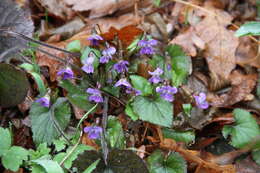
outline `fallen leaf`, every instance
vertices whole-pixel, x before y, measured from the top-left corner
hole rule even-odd
[[[142,30],[133,25],[129,25],[124,27],[119,30],[113,27],[111,27],[107,33],[102,34],[102,36],[105,40],[110,41],[114,40],[117,35],[118,37],[118,39],[122,41],[123,46],[126,47],[132,43],[136,37],[142,34],[143,32]]]
[[[220,78],[227,79],[232,70],[235,68],[236,64],[235,52],[237,47],[239,43],[238,38],[234,36],[234,32],[226,28],[232,22],[232,18],[229,14],[222,10],[216,9],[210,6],[209,10],[213,13],[205,13],[203,20],[193,26],[188,30],[182,34],[179,35],[170,42],[172,43],[179,44],[192,56],[196,56],[197,52],[195,46],[203,50],[209,67],[209,70]]]
[[[239,45],[236,50],[235,54],[236,56],[236,60],[237,64],[241,65],[242,66],[249,65],[258,68],[260,68],[260,58],[258,54],[257,56],[258,50],[258,45],[254,42],[248,37],[240,37],[239,40]]]
[[[235,165],[237,172],[235,173],[259,173],[260,167],[260,166],[255,163],[251,158],[252,157],[247,157],[247,158],[236,162]]]
[[[68,7],[64,1],[65,0],[37,0],[39,4],[41,4],[48,12],[48,13],[65,21],[71,19],[73,17],[73,13],[74,13],[72,9]]]
[[[257,74],[251,74],[245,75],[238,71],[234,71],[230,76],[229,80],[230,79],[232,87],[230,91],[219,96],[218,95],[210,94],[208,96],[208,101],[209,99],[211,105],[217,107],[225,107],[230,106],[241,101],[246,100],[247,96],[250,95],[251,92],[254,88],[256,84],[257,78]]]

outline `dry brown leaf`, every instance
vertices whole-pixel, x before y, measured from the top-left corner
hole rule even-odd
[[[236,165],[237,172],[235,173],[259,173],[260,168],[259,164],[258,166],[249,156],[247,158],[236,162],[235,167]]]
[[[200,157],[201,153],[199,151],[189,150],[184,149],[178,146],[177,145],[175,141],[171,139],[165,139],[160,143],[160,147],[164,149],[172,150],[180,153],[184,158],[186,160],[189,162],[194,163],[198,165],[196,171],[194,172],[199,173],[235,173],[235,169],[233,165],[219,165],[213,162],[208,162],[204,160]]]
[[[209,96],[207,97],[210,102],[211,105],[217,107],[225,107],[230,106],[241,101],[246,100],[248,96],[254,88],[256,84],[257,78],[257,74],[251,74],[245,75],[238,71],[234,71],[230,76],[229,80],[230,79],[232,87],[230,91],[227,93],[223,94],[219,96],[211,94],[207,95]]]
[[[240,38],[239,39],[239,43],[240,41],[238,48],[237,46],[236,55],[236,60],[237,64],[244,66],[245,65],[249,65],[258,68],[260,68],[260,59],[259,54],[257,58],[258,49],[258,45],[254,42],[248,37],[242,37]]]
[[[90,0],[63,0],[67,5],[71,6],[74,11],[82,12],[86,11],[90,11],[90,16],[91,18],[95,18],[111,14],[120,9],[125,9],[130,7],[134,5],[135,1],[133,0],[116,0],[118,1],[112,0],[94,0],[96,1]]]
[[[226,28],[230,23],[232,21],[232,17],[227,13],[223,10],[215,9],[212,7],[208,10],[217,15],[213,15],[209,13],[205,13],[203,20],[195,25],[183,34],[179,35],[173,40],[170,42],[172,43],[181,45],[191,56],[196,56],[196,50],[194,46],[195,44],[198,48],[203,49],[204,47],[204,54],[206,58],[210,71],[215,74],[220,78],[227,79],[229,75],[236,65],[235,52],[238,45],[239,44],[238,39],[234,36],[234,32]]]
[[[68,7],[63,0],[37,0],[39,4],[41,4],[46,10],[47,8],[48,13],[49,13],[64,20],[68,20],[72,18],[74,13],[71,8]]]

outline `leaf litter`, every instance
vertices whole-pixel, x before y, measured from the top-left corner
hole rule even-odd
[[[8,127],[8,123],[13,122],[15,145],[37,151],[35,144],[45,141],[51,144],[53,139],[59,136],[66,141],[68,136],[71,140],[67,140],[65,151],[51,152],[52,157],[39,153],[31,166],[33,170],[41,169],[46,172],[49,168],[46,163],[50,163],[56,166],[57,171],[62,171],[57,163],[68,168],[68,163],[74,159],[73,165],[83,171],[89,166],[93,166],[94,172],[112,170],[119,173],[123,170],[130,173],[134,170],[143,172],[163,170],[169,172],[222,173],[259,172],[259,165],[255,162],[259,158],[254,154],[259,148],[259,136],[248,136],[247,146],[237,147],[235,139],[239,139],[244,143],[242,135],[253,130],[253,134],[259,134],[259,109],[259,97],[256,93],[259,82],[259,55],[258,51],[259,43],[252,37],[236,37],[233,23],[241,25],[250,19],[256,19],[256,11],[249,12],[250,7],[257,4],[250,2],[229,2],[208,0],[204,2],[193,0],[185,1],[179,0],[161,1],[161,6],[157,7],[150,2],[130,1],[126,0],[118,1],[106,1],[100,0],[95,2],[66,0],[59,2],[55,0],[37,0],[36,5],[39,11],[33,11],[35,26],[39,30],[39,18],[46,20],[51,29],[48,34],[42,35],[47,44],[63,49],[72,41],[79,40],[82,48],[90,47],[90,42],[86,39],[95,32],[103,37],[106,44],[100,49],[102,50],[107,46],[116,46],[117,52],[115,57],[119,58],[123,57],[130,61],[129,70],[132,74],[138,73],[142,78],[142,85],[146,85],[144,81],[150,78],[149,71],[155,71],[154,65],[159,65],[159,58],[152,62],[155,58],[140,54],[127,54],[126,51],[131,45],[134,51],[138,51],[137,39],[142,39],[149,34],[160,41],[157,51],[163,59],[170,59],[171,53],[164,48],[169,44],[176,44],[181,46],[185,53],[191,57],[192,67],[178,62],[174,64],[183,65],[184,77],[180,77],[178,92],[173,103],[164,104],[161,100],[153,100],[152,96],[147,97],[139,96],[127,101],[127,95],[117,97],[118,93],[124,89],[107,88],[100,92],[110,98],[107,105],[99,104],[91,113],[70,101],[72,92],[58,84],[57,72],[67,66],[80,66],[72,70],[81,79],[87,77],[90,82],[80,84],[77,78],[71,80],[71,84],[86,88],[99,88],[101,80],[96,83],[91,83],[94,77],[84,76],[80,69],[82,62],[76,54],[71,54],[42,45],[36,48],[35,57],[40,78],[48,89],[45,96],[51,96],[52,103],[59,97],[68,97],[68,101],[64,98],[64,104],[58,105],[54,104],[50,110],[42,110],[37,108],[37,103],[31,104],[38,94],[37,86],[32,81],[32,77],[28,75],[31,86],[30,92],[24,102],[17,107],[7,108],[1,104],[1,114],[0,119],[1,127]],[[77,134],[75,127],[79,119],[83,123],[78,125],[81,129],[99,124],[103,127],[104,118],[108,113],[111,124],[107,125],[108,136],[101,136],[101,140],[93,140],[86,134]],[[210,108],[206,109],[197,108],[194,96],[202,92],[206,94]],[[71,154],[81,145],[94,147],[96,151],[82,149],[81,153],[77,158]],[[215,147],[218,140],[225,143],[218,155],[206,148]],[[243,108],[250,120],[242,120],[237,117],[246,118],[235,113],[236,108]],[[65,26],[76,17],[81,21],[80,29],[76,30],[72,25]],[[18,28],[13,31],[32,37],[30,33],[26,33],[16,24]],[[170,85],[174,70],[172,70],[164,84]],[[21,172],[28,172],[28,168],[19,163]],[[21,24],[30,26],[30,22],[23,18]],[[8,167],[6,163],[0,163],[0,170]],[[22,62],[10,59],[11,64],[16,65]],[[244,10],[245,14],[238,13],[237,9],[248,6],[240,11]],[[13,44],[20,46],[27,42],[21,41]],[[106,146],[111,145],[120,149],[112,149]],[[124,110],[124,106],[129,106],[129,111]],[[144,100],[146,104],[139,104],[140,100]],[[21,120],[22,124],[17,124],[15,120]],[[30,115],[32,120],[24,121]],[[254,129],[247,128],[254,123]],[[48,11],[43,18],[43,10]],[[109,76],[113,78],[113,72],[109,72]],[[44,130],[43,124],[50,127]],[[136,117],[138,121],[133,121],[132,117]],[[41,117],[47,118],[50,124]],[[238,126],[243,133],[239,134]],[[94,47],[92,51],[96,51],[98,47]],[[27,27],[32,32],[33,27]],[[38,110],[40,116],[35,116]],[[23,130],[18,134],[18,128]],[[36,160],[41,157],[46,160]],[[58,106],[65,108],[58,110]],[[128,81],[132,84],[137,81]],[[4,39],[0,41],[5,44]],[[158,111],[157,115],[153,114]],[[21,158],[26,161],[25,157]]]

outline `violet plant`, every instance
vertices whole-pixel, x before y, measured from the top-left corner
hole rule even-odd
[[[126,114],[136,120],[136,118],[166,127],[171,127],[173,119],[173,104],[175,95],[178,94],[178,87],[184,83],[188,75],[187,68],[189,64],[188,58],[178,46],[170,45],[166,48],[164,52],[159,51],[160,42],[148,36],[144,36],[138,41],[134,41],[129,47],[136,48],[134,53],[128,54],[127,50],[122,50],[118,49],[117,42],[107,42],[99,35],[93,35],[88,38],[92,45],[81,49],[81,60],[82,64],[81,68],[83,72],[82,76],[76,80],[77,88],[82,91],[85,91],[85,101],[86,105],[98,103],[103,103],[105,96],[114,98],[127,107]],[[134,66],[138,66],[141,62],[136,60],[135,56],[146,58],[148,63],[152,66],[153,70],[147,70],[150,78],[145,78],[139,74],[137,70]],[[67,85],[75,85],[68,81],[74,79],[73,72],[69,70],[71,68],[66,68],[58,72],[58,76],[62,76],[61,88],[62,87],[72,93]],[[205,93],[200,93],[200,95],[194,95],[194,99],[190,101],[200,109],[207,109],[209,105],[207,102]],[[85,106],[78,102],[69,98],[72,104],[80,105],[81,108]]]

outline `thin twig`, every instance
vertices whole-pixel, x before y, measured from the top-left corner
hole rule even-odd
[[[2,31],[15,37],[18,37],[31,42],[44,46],[50,48],[66,53],[76,57],[79,57],[79,54],[68,51],[64,49],[59,48],[43,42],[33,39],[23,34],[13,31],[12,31],[8,29],[0,29],[0,31]]]
[[[102,127],[101,142],[103,154],[103,158],[106,165],[107,165],[108,149],[107,143],[106,140],[106,129],[107,125],[108,113],[107,114],[108,110],[108,97],[106,96],[105,95],[104,102],[103,114],[102,119]]]

